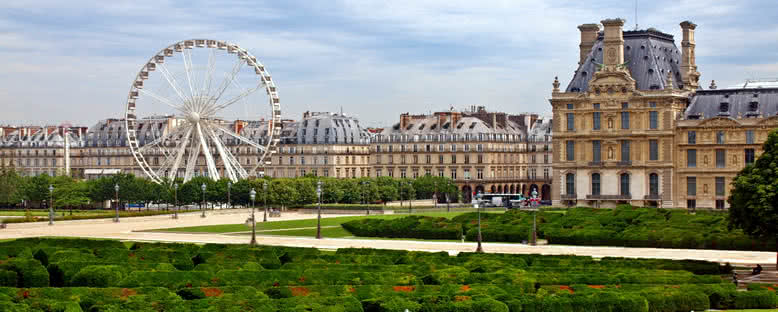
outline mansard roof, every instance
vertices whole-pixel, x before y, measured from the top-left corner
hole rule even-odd
[[[741,88],[739,89],[730,89],[698,90],[691,100],[684,114],[684,119],[700,119],[716,117],[718,116],[735,118],[758,117],[766,117],[775,116],[778,112],[778,88]]]
[[[632,77],[636,82],[636,88],[640,90],[665,89],[668,70],[673,73],[674,88],[678,89],[682,87],[682,78],[680,74],[680,66],[681,52],[676,46],[672,35],[666,34],[649,27],[649,30],[623,31],[624,43],[624,59],[627,67]],[[567,87],[566,92],[584,92],[588,90],[589,82],[599,67],[599,64],[603,64],[603,36],[601,32],[592,49],[585,60],[577,69],[572,80]]]

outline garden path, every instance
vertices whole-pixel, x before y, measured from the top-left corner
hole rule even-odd
[[[198,212],[180,214],[178,219],[172,219],[168,216],[159,216],[124,218],[118,223],[113,223],[111,219],[102,219],[67,221],[56,222],[54,226],[48,226],[46,222],[11,224],[5,229],[0,229],[0,239],[46,236],[58,236],[100,238],[140,241],[155,241],[209,243],[226,243],[237,244],[248,243],[248,237],[222,234],[199,233],[139,232],[144,230],[177,227],[244,223],[250,215],[250,211],[246,209],[207,211],[207,218],[201,218]],[[767,252],[674,249],[549,245],[533,246],[511,243],[483,243],[485,252],[526,254],[565,255],[575,255],[599,257],[659,258],[664,259],[692,259],[741,264],[772,263],[775,259],[775,253]],[[389,249],[399,249],[436,252],[443,251],[453,254],[475,250],[475,243],[408,240],[334,239],[318,239],[305,237],[262,236],[260,232],[257,238],[259,244],[332,249],[348,247],[359,247]],[[294,212],[285,212],[282,216],[271,220],[275,221],[316,218],[316,214],[301,214]],[[342,216],[344,215],[322,215],[323,218]]]

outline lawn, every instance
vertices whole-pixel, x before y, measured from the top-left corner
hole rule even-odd
[[[221,233],[242,232],[249,231],[251,228],[243,224],[226,224],[223,225],[184,227],[148,230],[156,232],[179,232],[202,233]],[[258,222],[256,226],[257,231],[308,228],[314,228],[317,224],[317,220],[313,218],[300,220],[278,221]],[[338,217],[322,218],[321,223],[322,226],[339,226],[343,223],[354,220],[367,218],[388,219],[404,218],[408,214],[398,214],[396,215],[379,215]],[[419,215],[451,218],[466,212],[427,212],[413,215]],[[256,215],[259,221],[262,215]],[[301,229],[301,233],[308,233]],[[302,236],[310,236],[308,235],[299,235]]]

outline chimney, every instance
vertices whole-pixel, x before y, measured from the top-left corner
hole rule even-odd
[[[411,118],[410,117],[409,113],[405,112],[407,113],[402,113],[400,116],[400,130],[404,130],[405,128],[408,124]]]
[[[611,67],[625,63],[624,62],[624,43],[622,30],[625,20],[618,18],[616,19],[608,19],[601,21],[604,27],[604,45],[603,64],[606,66]]]
[[[685,21],[680,24],[682,31],[682,40],[681,44],[682,48],[681,65],[681,71],[684,88],[692,90],[696,90],[698,87],[698,83],[700,74],[697,70],[695,52],[695,47],[696,45],[694,37],[694,32],[697,25],[689,21]]]
[[[580,54],[579,65],[583,64],[588,55],[591,51],[597,39],[599,28],[598,24],[583,24],[578,26],[581,36],[581,42],[579,46],[580,50]]]

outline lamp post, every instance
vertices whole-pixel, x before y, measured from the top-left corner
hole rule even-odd
[[[206,185],[203,183],[201,186],[202,195],[201,214],[201,218],[205,218],[206,217],[204,207],[205,209],[205,197]]]
[[[435,181],[434,184],[434,192],[433,194],[434,208],[437,208],[438,204],[438,198],[437,191],[438,193],[437,185],[437,181]]]
[[[172,217],[173,219],[177,219],[178,217],[178,212],[179,208],[177,200],[177,195],[178,185],[176,182],[173,187],[174,189],[174,197],[175,207],[174,214]]]
[[[120,188],[118,184],[118,183],[114,185],[115,195],[115,199],[116,203],[115,208],[115,215],[113,221],[113,222],[118,223],[119,221],[119,214],[118,210],[119,206],[119,192]]]
[[[232,208],[231,203],[231,197],[230,199],[231,194],[231,190],[232,184],[231,182],[227,182],[228,202],[228,208]]]
[[[267,203],[268,191],[267,193],[268,186],[267,181],[263,181],[263,194],[264,192],[263,198],[264,202],[263,209],[264,214],[263,218],[263,222],[267,222]]]
[[[481,222],[481,217],[480,208],[482,193],[479,191],[476,197],[476,206],[478,213],[478,224],[477,243],[477,247],[476,251],[477,253],[481,253],[483,252],[482,245]]]
[[[250,192],[250,198],[252,202],[251,218],[252,226],[252,235],[250,243],[250,245],[255,246],[257,245],[256,239],[256,235],[255,231],[256,227],[255,210],[255,200],[256,192],[253,187]]]
[[[363,201],[365,205],[366,209],[366,215],[369,215],[369,209],[367,195],[367,186],[368,182],[366,181],[362,181],[362,187],[363,185],[362,193]]]
[[[533,190],[532,194],[533,218],[533,228],[532,239],[530,245],[536,245],[537,241],[536,221],[537,207],[537,194],[538,194],[537,190]]]
[[[409,203],[409,214],[412,214],[412,200],[410,193],[411,195],[410,189],[412,186],[412,182],[408,181],[407,182],[408,197]]]
[[[322,183],[321,181],[317,181],[317,186],[316,190],[318,203],[317,208],[318,212],[317,221],[317,231],[316,238],[318,239],[322,239],[321,232],[321,208],[322,188]]]
[[[49,224],[50,226],[53,225],[53,221],[54,217],[53,212],[53,192],[54,188],[53,185],[50,185],[48,189],[50,194],[49,207]]]

